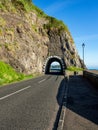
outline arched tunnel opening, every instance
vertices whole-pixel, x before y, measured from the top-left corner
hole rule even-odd
[[[45,68],[45,74],[55,74],[53,75],[57,74],[55,75],[59,74],[57,75],[63,75],[64,74],[64,70],[63,65],[61,59],[53,57],[54,58],[50,58],[47,62]]]

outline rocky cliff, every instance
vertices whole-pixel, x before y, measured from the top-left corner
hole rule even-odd
[[[83,67],[83,64],[76,50],[76,48],[70,33],[68,29],[65,24],[61,21],[57,20],[54,18],[50,17],[45,14],[30,1],[32,0],[1,0],[0,3],[0,60],[2,60],[14,67],[17,71],[22,72],[28,74],[38,72],[42,73],[42,67],[47,57],[55,55],[62,56],[63,56],[65,61],[67,67],[68,66],[73,65],[79,67]]]

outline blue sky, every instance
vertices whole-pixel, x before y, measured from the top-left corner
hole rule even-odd
[[[63,21],[68,27],[74,40],[76,47],[81,58],[82,58],[82,43],[85,43],[85,64],[86,64],[88,68],[98,68],[98,0],[48,0],[50,1],[42,0],[33,0],[33,3],[40,8],[47,14],[51,16],[55,17],[58,19]]]

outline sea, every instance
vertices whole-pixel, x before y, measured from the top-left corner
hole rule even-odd
[[[87,67],[87,69],[92,70],[98,70],[98,67]]]
[[[86,68],[89,70],[94,73],[98,74],[98,68],[93,67],[91,68]]]
[[[98,71],[98,68],[91,68],[88,70],[94,70]]]

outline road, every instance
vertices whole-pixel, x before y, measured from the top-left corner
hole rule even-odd
[[[55,130],[57,124],[58,116],[56,115],[60,115],[58,113],[62,100],[64,89],[65,84],[64,77],[62,76],[55,76],[48,75],[22,82],[9,85],[4,87],[0,87],[0,130],[53,130],[51,129]]]
[[[64,123],[63,128],[63,130],[98,130],[98,89],[95,89],[93,85],[92,85],[85,79],[81,76],[70,76],[68,86],[67,100],[66,111]]]

